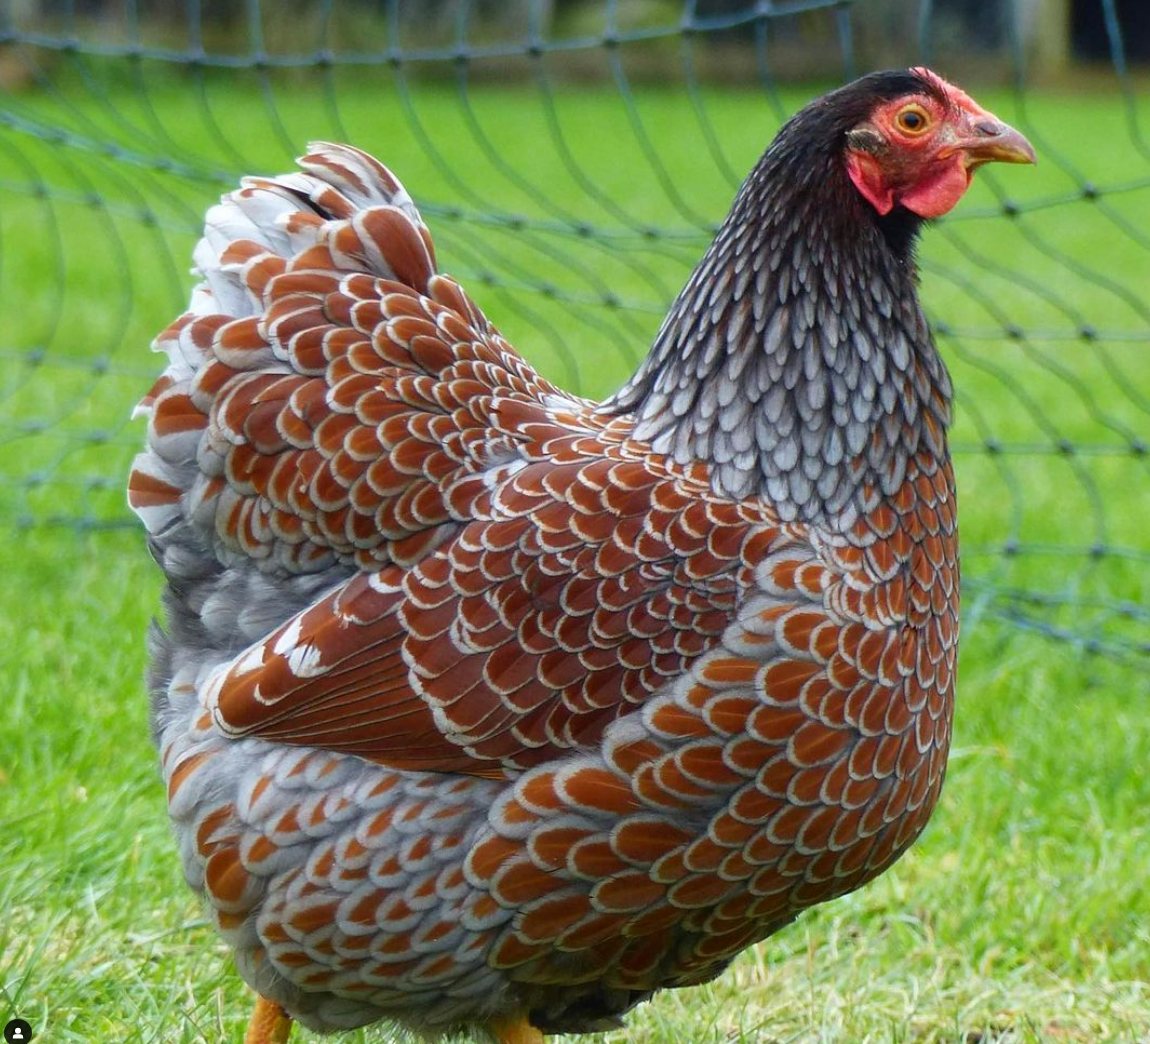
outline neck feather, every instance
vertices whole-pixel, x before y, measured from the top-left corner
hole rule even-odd
[[[817,149],[801,115],[785,128],[746,181],[714,241],[672,307],[644,364],[605,408],[636,415],[636,436],[682,462],[709,462],[716,491],[733,498],[766,497],[784,519],[844,528],[901,487],[909,460],[924,452],[940,459],[946,456],[945,432],[950,418],[951,384],[918,305],[913,250],[919,220],[900,207],[881,219],[849,182],[839,148]]]

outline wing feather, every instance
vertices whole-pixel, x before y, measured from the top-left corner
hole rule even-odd
[[[373,573],[360,573],[218,671],[208,694],[217,724],[231,736],[253,735],[337,749],[397,767],[495,775],[543,762],[566,750],[598,741],[611,721],[639,709],[655,691],[719,643],[750,583],[760,549],[781,531],[767,513],[751,521],[733,504],[714,504],[706,536],[693,534],[679,547],[671,534],[689,532],[689,523],[667,527],[658,536],[660,554],[639,558],[636,543],[653,536],[634,522],[656,495],[676,520],[707,493],[662,461],[645,461],[642,477],[624,458],[621,443],[595,440],[602,459],[568,463],[566,477],[534,463],[492,488],[493,517],[474,520],[411,569],[392,563]],[[611,495],[622,512],[601,514],[608,522],[553,551],[541,537],[565,527],[570,532],[581,515],[568,501],[603,493],[615,476],[628,478],[629,488]]]

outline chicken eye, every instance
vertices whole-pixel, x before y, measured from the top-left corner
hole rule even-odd
[[[896,114],[896,125],[902,132],[912,135],[922,134],[928,128],[930,121],[930,116],[921,106],[915,104],[906,106]]]

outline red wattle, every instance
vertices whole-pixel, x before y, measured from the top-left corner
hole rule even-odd
[[[952,158],[933,170],[918,182],[898,193],[898,202],[922,218],[935,218],[949,212],[959,201],[969,186],[972,173],[966,168],[961,153],[956,153]]]

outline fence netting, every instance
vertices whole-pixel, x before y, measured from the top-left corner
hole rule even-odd
[[[1118,0],[1002,4],[972,0],[617,0],[412,0],[231,0],[16,0],[0,8],[0,520],[23,531],[52,527],[96,533],[135,525],[122,496],[125,470],[143,435],[128,411],[159,367],[147,343],[187,301],[190,255],[205,208],[243,174],[284,172],[310,139],[347,140],[377,154],[402,177],[431,223],[443,267],[461,280],[520,350],[565,388],[603,396],[631,372],[750,165],[787,115],[818,92],[873,67],[928,62],[1026,133],[1041,156],[1037,171],[985,170],[959,209],[928,233],[921,253],[925,304],[958,389],[954,445],[959,476],[966,608],[1110,657],[1139,660],[1150,654],[1150,138],[1146,125],[1145,39],[1129,40]]]

